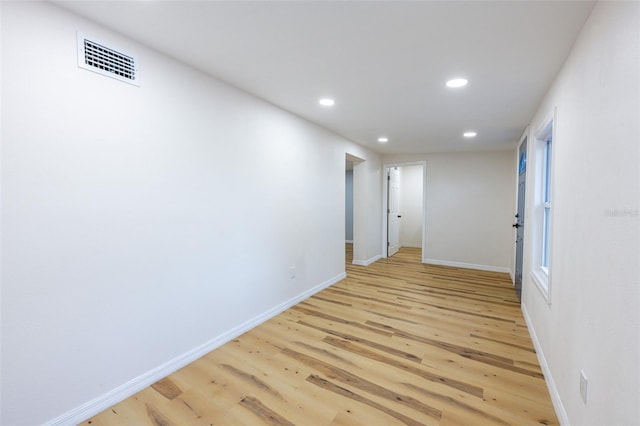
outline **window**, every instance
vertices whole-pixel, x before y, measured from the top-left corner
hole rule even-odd
[[[543,180],[542,187],[542,206],[543,212],[542,223],[541,266],[548,275],[549,261],[550,237],[551,200],[551,173],[552,151],[552,137],[550,134],[544,142],[542,165],[543,172],[542,173]]]
[[[533,279],[546,301],[550,302],[551,265],[552,235],[553,175],[554,117],[547,119],[536,135],[535,178],[535,210],[533,219],[533,235],[534,247],[532,273]]]

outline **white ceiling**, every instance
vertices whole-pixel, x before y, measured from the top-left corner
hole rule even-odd
[[[296,114],[381,153],[421,153],[450,151],[503,149],[514,146],[569,52],[594,3],[578,1],[179,1],[53,1],[58,4]],[[470,81],[466,88],[454,90],[445,87],[446,79],[462,76]],[[332,97],[337,101],[333,108],[320,107],[317,102],[320,97]],[[463,139],[462,132],[475,129],[479,136],[472,140]],[[378,143],[377,138],[383,135],[389,138],[387,145]]]

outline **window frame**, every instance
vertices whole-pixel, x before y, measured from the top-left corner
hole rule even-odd
[[[543,181],[542,186],[542,219],[541,252],[540,267],[548,274],[549,270],[550,252],[550,239],[551,217],[552,204],[551,197],[552,190],[551,186],[552,180],[551,181],[552,163],[553,135],[549,134],[545,139],[543,143],[542,168],[542,177]]]
[[[536,132],[535,143],[535,196],[533,220],[533,250],[531,275],[536,286],[547,303],[551,304],[552,265],[554,194],[553,186],[554,180],[554,170],[555,148],[557,144],[555,131],[556,127],[556,108],[546,119]]]

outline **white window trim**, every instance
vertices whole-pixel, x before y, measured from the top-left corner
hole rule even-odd
[[[553,192],[551,187],[552,183],[552,172],[551,167],[553,163],[553,138],[552,129],[546,132],[542,147],[542,189],[541,206],[542,214],[541,225],[542,229],[541,256],[541,269],[548,274],[550,257],[550,239],[551,233],[550,233],[552,218],[552,202],[551,197]]]
[[[542,249],[543,239],[542,234],[544,227],[543,223],[544,209],[545,205],[554,206],[553,175],[555,161],[556,141],[556,107],[547,117],[535,133],[535,142],[534,146],[536,175],[535,179],[534,204],[533,249],[531,277],[547,304],[551,305],[551,300],[553,236],[553,208],[552,206],[550,212],[549,253],[549,263],[547,267],[542,266]],[[548,136],[552,136],[551,153],[551,169],[549,174],[551,183],[550,202],[545,204],[544,197],[544,183],[543,168],[545,163],[544,150]]]

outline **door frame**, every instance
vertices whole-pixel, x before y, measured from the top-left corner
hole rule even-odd
[[[366,193],[365,180],[363,176],[366,170],[366,160],[348,151],[345,154],[345,160],[353,161],[353,256],[352,263],[357,265],[366,264],[366,234],[366,200],[365,195]],[[343,241],[345,232],[343,228],[342,235]],[[343,211],[347,210],[344,206],[345,202],[343,205]],[[344,245],[342,250],[344,256]],[[346,180],[346,173],[343,179]],[[343,187],[345,189],[346,183]]]
[[[526,165],[527,169],[525,172],[525,196],[523,210],[524,217],[522,221],[526,223],[527,216],[526,203],[526,195],[528,183],[528,169],[531,164],[529,156],[530,146],[530,127],[528,124],[520,137],[516,146],[515,155],[516,159],[515,176],[515,190],[514,211],[518,213],[519,182],[520,174],[519,172],[520,150],[523,143],[527,142],[526,160],[529,164]],[[517,266],[516,268],[517,256],[517,229],[514,229],[514,240],[512,255],[513,263],[512,261],[513,271],[511,275],[513,285],[515,289]],[[525,245],[526,239],[524,234],[523,236],[522,249],[523,251],[521,260],[522,264],[520,269],[523,277],[525,276],[524,266],[525,264]],[[521,284],[522,286],[523,279],[521,279]]]
[[[387,257],[389,257],[396,253],[400,247],[400,221],[401,215],[399,214],[400,194],[400,177],[401,169],[396,166],[386,168],[387,178],[386,184],[387,190],[387,201],[388,205],[393,197],[391,190],[393,189],[392,182],[393,180],[392,175],[396,176],[395,184],[397,184],[395,193],[397,210],[391,210],[394,208],[392,203],[392,207],[387,209],[386,221],[387,223]],[[398,239],[396,241],[395,237],[392,246],[391,236],[393,234],[391,226],[394,222],[397,233],[398,234],[394,236]],[[395,251],[391,254],[390,253],[392,247]],[[395,219],[392,215],[396,215]]]
[[[392,167],[415,166],[422,166],[423,181],[422,210],[421,260],[424,264],[427,258],[426,247],[427,215],[426,217],[427,195],[427,160],[422,160],[420,161],[385,163],[382,166],[382,187],[383,191],[382,202],[382,233],[381,252],[383,258],[387,258],[387,244],[388,240],[387,235],[387,220],[388,200],[387,177],[387,170]]]

